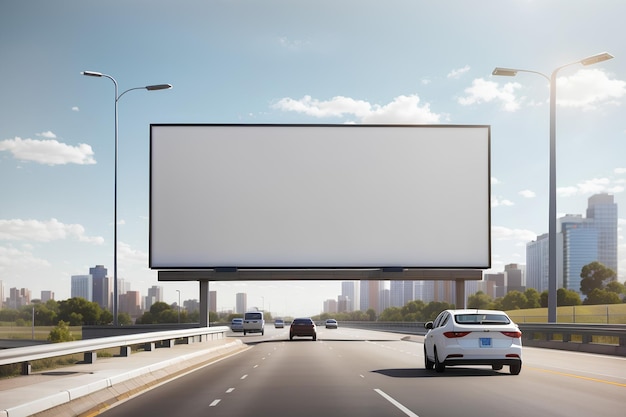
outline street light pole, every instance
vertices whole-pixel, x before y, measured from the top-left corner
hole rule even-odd
[[[498,67],[493,70],[492,75],[507,76],[515,76],[519,72],[526,72],[538,74],[547,79],[550,83],[550,126],[549,185],[549,231],[548,236],[549,240],[548,281],[548,323],[557,323],[557,221],[556,198],[556,86],[557,74],[561,69],[575,64],[590,65],[614,58],[611,54],[604,52],[559,67],[554,70],[550,77],[540,72],[520,69],[500,68]]]
[[[114,326],[118,326],[118,290],[117,267],[117,193],[118,159],[118,100],[126,93],[133,90],[144,89],[150,91],[168,89],[173,87],[169,84],[162,84],[131,88],[118,95],[118,83],[112,76],[98,72],[90,71],[82,71],[82,75],[94,77],[104,77],[109,79],[113,82],[114,86],[115,99],[114,103],[115,125],[115,146],[114,157],[115,161],[114,168],[114,242],[113,279],[113,322]]]

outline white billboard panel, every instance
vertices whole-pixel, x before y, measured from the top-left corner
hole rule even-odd
[[[158,269],[240,268],[244,269],[357,268],[490,268],[490,126],[402,125],[151,125],[150,152],[150,268]]]

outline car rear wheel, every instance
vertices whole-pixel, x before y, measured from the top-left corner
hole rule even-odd
[[[521,362],[517,363],[516,363],[509,366],[510,374],[514,375],[518,375],[521,371]]]
[[[434,362],[430,361],[427,355],[426,348],[424,345],[424,361],[425,369],[430,370],[432,370],[434,366]]]
[[[435,361],[434,365],[436,372],[441,373],[443,373],[445,370],[445,365],[439,361],[438,356],[438,354],[436,348],[434,350],[434,355]]]

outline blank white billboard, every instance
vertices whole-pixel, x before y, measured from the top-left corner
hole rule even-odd
[[[444,268],[490,268],[490,126],[402,125],[167,125],[153,124],[150,136],[150,241],[149,266],[154,269],[214,269],[218,268],[273,269]]]

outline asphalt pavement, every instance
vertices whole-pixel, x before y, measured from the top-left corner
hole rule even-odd
[[[171,348],[159,348],[152,351],[141,351],[133,353],[127,357],[115,357],[97,358],[94,363],[81,363],[73,365],[11,378],[0,379],[0,417],[51,416],[58,417],[95,415],[121,401],[197,368],[248,348],[240,339],[229,337],[218,340],[175,345]]]

